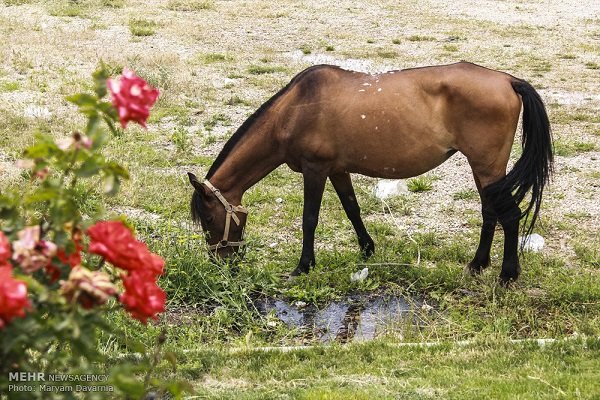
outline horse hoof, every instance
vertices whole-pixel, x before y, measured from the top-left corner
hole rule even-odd
[[[308,269],[300,267],[297,267],[296,269],[292,271],[290,275],[290,279],[293,279],[298,276],[308,273]]]
[[[371,241],[360,245],[361,249],[361,255],[363,260],[367,260],[368,259],[374,254],[375,250],[375,246],[373,241]]]
[[[474,276],[480,275],[483,271],[484,267],[478,264],[472,262],[465,266],[464,271],[465,275],[469,275]]]
[[[512,283],[516,282],[518,275],[513,277],[514,276],[506,276],[500,275],[499,278],[499,283],[501,287],[505,288],[509,288]]]

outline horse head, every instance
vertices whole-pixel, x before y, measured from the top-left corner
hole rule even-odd
[[[247,210],[241,205],[234,206],[207,180],[200,182],[194,174],[188,173],[189,180],[195,190],[192,197],[191,204],[191,210],[192,218],[195,222],[200,224],[205,234],[208,247],[212,255],[224,259],[228,259],[235,255],[238,255],[244,245],[243,235],[245,226],[247,219]]]

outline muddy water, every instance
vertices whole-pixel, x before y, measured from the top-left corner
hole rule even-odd
[[[257,304],[259,310],[266,315],[271,313],[289,327],[301,329],[323,342],[340,341],[362,341],[371,340],[380,335],[403,326],[415,324],[417,314],[423,305],[423,301],[419,299],[399,297],[400,296],[366,298],[358,296],[353,296],[340,301],[332,302],[322,308],[307,306],[301,303],[291,304],[285,301],[277,299],[270,299],[264,300]]]

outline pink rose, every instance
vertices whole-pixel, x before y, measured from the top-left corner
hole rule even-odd
[[[26,309],[30,308],[30,304],[27,295],[27,287],[25,283],[19,280],[14,279],[12,275],[12,267],[8,265],[0,266],[0,330],[8,324],[16,317],[24,317]]]
[[[119,81],[111,79],[107,79],[107,85],[112,97],[112,104],[117,110],[120,122],[124,129],[129,121],[134,121],[146,128],[146,121],[149,116],[149,111],[156,101],[159,94],[158,90],[149,86],[147,82],[128,69],[124,69]]]
[[[19,240],[13,242],[13,254],[12,259],[17,262],[26,273],[32,273],[48,265],[56,254],[57,247],[54,243],[40,239],[40,226],[29,226],[17,233]]]
[[[5,265],[3,264],[8,264],[8,262],[11,257],[11,247],[10,243],[8,239],[4,233],[0,231],[0,266]]]
[[[70,274],[67,281],[61,281],[61,292],[69,302],[75,300],[81,304],[83,308],[88,309],[92,308],[97,305],[103,305],[112,296],[117,295],[117,288],[111,281],[109,276],[103,272],[99,271],[92,271],[79,265],[71,270]]]
[[[165,310],[166,294],[156,283],[156,277],[147,271],[134,271],[127,275],[122,275],[122,279],[125,290],[121,295],[119,299],[124,306],[132,315],[132,317],[140,321],[145,324],[148,318],[157,319],[157,314]]]
[[[89,252],[103,257],[109,262],[117,267],[131,272],[131,271],[143,269],[148,271],[155,275],[159,275],[163,273],[164,267],[164,260],[157,255],[150,252],[145,244],[137,240],[129,229],[120,221],[101,221],[89,228],[87,232],[91,239],[89,247]]]

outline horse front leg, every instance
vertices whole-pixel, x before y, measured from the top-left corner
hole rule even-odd
[[[349,173],[342,173],[332,175],[329,177],[343,206],[345,212],[352,224],[356,232],[362,255],[366,258],[370,257],[374,253],[375,247],[374,242],[365,227],[362,219],[360,215],[360,208],[357,201]]]
[[[319,212],[324,190],[327,174],[323,169],[312,165],[305,165],[302,170],[304,183],[304,197],[303,220],[302,226],[303,236],[302,252],[298,266],[291,274],[291,276],[296,276],[300,274],[309,272],[311,266],[315,266],[314,241],[314,235],[318,222]]]

